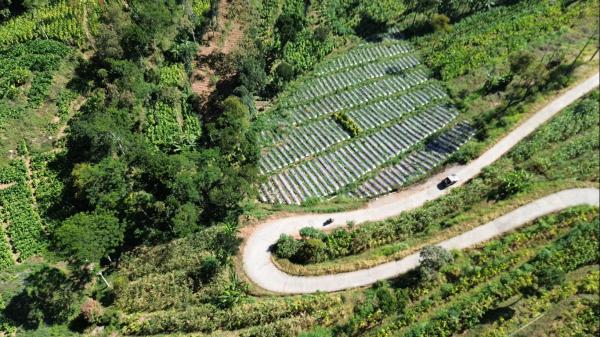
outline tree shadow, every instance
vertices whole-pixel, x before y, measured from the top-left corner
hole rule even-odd
[[[490,324],[494,322],[498,322],[501,319],[507,320],[513,317],[516,312],[513,308],[509,307],[500,307],[488,311],[482,316],[481,321],[482,324]]]
[[[28,329],[35,329],[43,322],[50,325],[63,323],[67,322],[71,315],[73,307],[72,307],[75,297],[72,287],[72,283],[67,277],[65,273],[56,268],[45,266],[39,270],[29,275],[25,280],[26,287],[8,303],[3,312],[3,316],[18,326]]]
[[[381,34],[386,32],[389,28],[387,23],[379,21],[367,14],[363,13],[358,24],[354,29],[357,35],[365,40],[373,42],[379,41],[383,38]]]

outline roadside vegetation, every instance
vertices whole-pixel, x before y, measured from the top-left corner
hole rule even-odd
[[[467,121],[477,130],[475,136],[453,155],[421,173],[410,175],[390,186],[395,190],[419,181],[440,170],[445,164],[457,162],[462,163],[476,157],[555,93],[596,70],[596,62],[590,58],[596,55],[593,43],[598,28],[590,26],[590,22],[596,22],[597,1],[582,1],[568,3],[526,2],[492,8],[464,17],[464,13],[472,13],[463,6],[444,8],[444,15],[458,20],[444,29],[437,28],[428,21],[436,18],[433,14],[409,16],[404,21],[399,20],[394,26],[414,44],[425,64],[439,76],[448,90],[453,102],[461,111],[457,121]],[[398,156],[344,188],[340,189],[338,194],[307,199],[300,208],[307,211],[334,210],[355,208],[358,203],[347,193],[364,183],[368,184],[377,174],[419,151],[418,146],[413,151]],[[256,215],[260,217],[282,210],[295,211],[299,206],[262,204],[257,207]],[[289,86],[291,93],[304,90],[310,84],[313,77],[320,79],[318,66],[316,72],[303,77]],[[311,180],[297,170],[290,170],[289,176],[302,176],[301,180]],[[486,24],[486,30],[480,31],[481,22],[495,22],[494,26]],[[458,33],[464,43],[452,43]],[[332,162],[327,149],[323,158],[327,162]],[[311,207],[315,204],[328,204],[334,207]],[[486,41],[485,47],[477,41]],[[506,42],[493,43],[498,39]],[[409,26],[418,30],[402,28]],[[443,71],[453,75],[442,75]],[[338,145],[331,148],[334,153]]]
[[[324,274],[357,269],[405,256],[422,246],[462,232],[469,228],[486,222],[494,215],[498,216],[542,195],[570,187],[597,186],[599,181],[600,159],[595,155],[599,150],[599,139],[598,90],[571,106],[518,145],[502,159],[485,169],[481,175],[463,186],[452,190],[450,194],[427,203],[423,207],[380,222],[368,223],[354,229],[337,229],[327,233],[309,227],[300,231],[300,240],[283,234],[274,249],[275,256],[285,259],[278,264],[292,274]],[[293,264],[305,264],[305,268]],[[340,263],[332,263],[338,258]]]
[[[346,187],[330,201],[328,196],[309,197],[298,206],[268,205],[256,201],[266,178],[260,172],[267,130],[286,134],[289,120],[272,118],[281,107],[293,107],[294,91],[316,104],[320,96],[309,84],[336,77],[339,81],[327,87],[322,97],[350,89],[381,88],[390,83],[402,87],[410,76],[418,85],[406,95],[418,107],[399,117],[370,126],[346,109],[318,127],[340,130],[339,144],[368,136],[405,118],[452,115],[453,122],[438,120],[450,128],[467,121],[476,131],[473,139],[438,165],[406,182],[413,183],[450,161],[465,162],[475,157],[523,118],[533,108],[595,67],[586,61],[597,51],[597,0],[565,1],[454,1],[450,2],[379,0],[230,0],[103,1],[99,0],[0,0],[0,325],[0,336],[148,336],[152,335],[237,336],[447,336],[459,333],[492,336],[513,332],[534,334],[544,321],[562,322],[548,327],[557,334],[597,334],[598,308],[597,208],[579,207],[542,218],[515,232],[460,253],[427,248],[422,269],[370,287],[329,294],[278,296],[258,290],[246,279],[237,260],[245,224],[284,211],[331,211],[362,206],[363,200],[347,195],[377,172],[425,148],[426,142],[442,134],[432,131],[405,154],[396,156]],[[597,90],[561,114],[470,183],[443,198],[390,220],[328,233],[303,229],[301,238],[283,237],[274,249],[280,267],[295,274],[313,274],[357,268],[390,260],[476,225],[547,193],[574,186],[598,186],[598,94]],[[244,35],[233,49],[206,57],[198,52],[217,31],[222,45],[231,31]],[[205,62],[211,70],[211,93],[204,98],[193,90],[194,73]],[[367,70],[375,72],[392,71],[371,79]],[[365,69],[352,63],[359,53]],[[301,134],[296,141],[309,143]]]

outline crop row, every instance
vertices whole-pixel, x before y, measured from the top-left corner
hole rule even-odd
[[[424,56],[424,62],[445,80],[455,78],[466,73],[470,70],[478,68],[500,58],[504,59],[510,54],[523,49],[535,41],[539,41],[560,31],[562,27],[570,27],[579,16],[579,18],[587,12],[592,13],[598,12],[597,1],[583,1],[573,2],[567,7],[562,2],[548,1],[537,1],[533,2],[519,2],[512,6],[496,6],[488,11],[482,11],[457,22],[449,34],[435,34],[418,38],[414,41]]]
[[[0,95],[0,127],[7,119],[20,117],[28,108],[35,108],[46,99],[47,92],[52,83],[54,73],[60,66],[64,59],[70,55],[70,48],[59,42],[50,40],[35,40],[25,43],[13,45],[10,49],[0,51]],[[27,96],[27,102],[13,99],[22,96]]]
[[[0,26],[0,48],[10,46],[18,43],[36,39],[55,39],[66,43],[79,44],[84,36],[82,24],[83,10],[83,6],[88,6],[87,2],[73,5],[64,1],[53,5],[45,6],[13,19]]]
[[[357,188],[355,195],[361,197],[372,197],[390,192],[401,186],[412,178],[425,174],[442,163],[464,144],[473,135],[475,130],[466,123],[460,123],[451,129],[443,133],[426,145],[425,149],[416,151],[403,159],[397,164],[384,169],[373,177],[367,180]]]
[[[199,123],[196,117],[189,113],[187,104],[184,102],[175,102],[157,101],[149,107],[147,117],[148,124],[146,130],[146,137],[153,145],[160,149],[170,151],[178,151],[185,147],[193,146],[197,139],[199,132]],[[178,120],[179,115],[183,120],[182,126]]]
[[[412,54],[408,54],[400,57],[381,62],[365,64],[345,71],[333,73],[316,78],[303,84],[290,98],[291,104],[296,104],[310,100],[318,97],[327,95],[350,86],[369,80],[383,77],[387,75],[399,73],[406,69],[414,67],[420,63],[418,59]]]
[[[362,130],[367,130],[372,129],[392,120],[398,118],[404,114],[415,110],[436,100],[446,98],[447,96],[443,89],[437,85],[433,84],[428,84],[427,86],[411,91],[399,96],[391,97],[381,101],[351,111],[346,114],[353,119]]]
[[[535,223],[515,232],[510,233],[500,238],[486,243],[479,249],[465,251],[453,262],[443,267],[442,276],[429,283],[420,283],[408,287],[409,297],[413,299],[405,308],[403,312],[388,320],[370,335],[399,336],[405,327],[417,325],[424,321],[424,317],[432,317],[427,314],[441,310],[449,304],[466,298],[486,285],[507,277],[513,272],[528,265],[532,260],[532,253],[546,250],[553,247],[557,239],[561,238],[573,228],[596,217],[597,212],[579,208],[573,208],[555,215],[539,218]],[[420,336],[430,336],[430,334],[423,334]]]
[[[51,216],[51,212],[60,212],[62,211],[60,206],[64,189],[64,184],[59,178],[61,168],[57,167],[56,163],[60,162],[66,154],[63,150],[60,152],[47,152],[34,155],[31,158],[32,183],[34,188],[34,196],[36,203],[38,213],[45,223],[47,227],[49,226],[56,225],[56,217]]]
[[[364,104],[372,100],[382,97],[391,96],[427,81],[427,76],[425,71],[419,69],[405,74],[388,77],[382,79],[365,85],[347,90],[331,96],[327,96],[315,101],[285,110],[290,116],[293,122],[296,124],[328,114],[347,109]]]
[[[332,194],[393,158],[440,129],[456,117],[458,113],[455,109],[442,106],[435,106],[397,124],[385,128],[342,146],[331,152],[307,161],[295,167],[270,177],[267,182],[261,185],[259,199],[264,202],[277,203],[298,204],[311,197],[322,197]]]
[[[324,75],[329,73],[336,72],[342,69],[352,67],[366,63],[372,62],[382,58],[390,57],[409,52],[413,49],[408,43],[404,42],[394,42],[396,43],[376,44],[369,45],[353,49],[341,56],[333,59],[323,64],[317,68],[315,73],[318,75]]]
[[[0,222],[0,271],[9,266],[13,264],[14,262],[12,258],[10,245],[9,245],[8,240]],[[0,219],[2,219],[2,215],[0,215]]]
[[[11,162],[11,166],[6,170],[11,172],[13,185],[0,191],[0,207],[2,207],[2,221],[8,225],[7,231],[11,242],[21,261],[40,252],[44,245],[42,222],[38,214],[33,205],[33,195],[27,183],[27,172],[25,167],[25,163],[21,160],[16,160]],[[6,182],[11,182],[5,177],[1,177]]]
[[[513,270],[490,282],[466,296],[458,299],[450,305],[436,312],[425,320],[421,320],[419,324],[413,325],[401,335],[410,337],[417,336],[451,336],[470,328],[485,319],[485,315],[503,302],[514,296],[524,297],[528,289],[539,289],[545,286],[551,286],[555,279],[553,272],[559,271],[565,273],[571,272],[582,266],[594,264],[598,262],[599,255],[597,246],[598,230],[598,221],[578,224],[574,229],[545,248],[527,263],[522,265],[518,269]]]
[[[122,331],[128,335],[142,335],[147,336],[161,333],[176,332],[199,332],[210,333],[216,330],[235,330],[248,327],[264,325],[274,321],[290,317],[311,315],[318,312],[341,304],[341,298],[337,295],[318,294],[290,297],[282,297],[269,300],[261,300],[253,302],[243,303],[226,310],[218,310],[214,305],[189,306],[183,311],[170,310],[136,314],[121,317]]]
[[[325,120],[307,124],[303,126],[296,128],[288,135],[284,136],[275,136],[274,142],[275,146],[268,149],[266,153],[260,158],[259,167],[262,174],[270,172],[281,168],[287,166],[311,155],[322,151],[339,142],[349,139],[350,137],[346,132],[331,119],[325,119]]]

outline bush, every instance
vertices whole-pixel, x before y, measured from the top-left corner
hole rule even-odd
[[[453,261],[453,257],[452,254],[443,248],[438,246],[427,246],[421,250],[420,255],[420,266],[419,270],[422,278],[425,281],[431,281],[437,278],[439,270],[445,265]]]
[[[528,188],[531,184],[531,175],[527,171],[523,170],[515,170],[507,173],[500,177],[499,185],[496,191],[496,199],[504,199],[511,196],[523,191]]]
[[[306,239],[307,238],[312,238],[321,239],[326,237],[325,233],[319,230],[312,227],[302,227],[299,232],[302,238]]]
[[[388,282],[377,282],[374,286],[375,296],[377,300],[377,307],[385,313],[390,314],[398,311],[399,307],[399,302],[395,292],[390,286]]]
[[[336,122],[353,137],[355,137],[359,135],[362,131],[360,127],[348,116],[343,112],[339,111],[341,112],[338,112],[334,113],[333,117]]]
[[[93,324],[98,323],[104,314],[104,310],[101,304],[97,301],[91,298],[87,298],[81,306],[81,313],[88,323]]]
[[[513,79],[513,73],[504,73],[506,74],[496,75],[488,74],[487,80],[484,85],[484,89],[487,94],[492,93],[503,90],[508,86]]]
[[[203,283],[208,282],[214,278],[218,272],[219,268],[219,262],[217,258],[213,256],[208,256],[203,258],[200,265],[200,277]]]
[[[259,93],[265,88],[267,81],[267,75],[264,69],[265,67],[264,62],[260,59],[249,56],[241,59],[238,65],[239,79],[240,84],[247,88],[251,93]]]
[[[308,238],[301,243],[303,243],[297,254],[297,262],[304,263],[311,263],[324,261],[327,258],[326,249],[327,248],[325,243],[319,239],[313,238]]]
[[[282,233],[276,244],[275,249],[275,253],[278,257],[287,259],[291,258],[297,254],[302,245],[299,241],[296,240],[291,236]]]
[[[449,32],[453,29],[450,23],[450,19],[446,15],[442,14],[435,14],[431,19],[430,23],[432,27],[435,31]]]

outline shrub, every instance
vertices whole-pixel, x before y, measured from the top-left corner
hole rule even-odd
[[[359,135],[362,131],[360,127],[348,116],[343,112],[339,111],[339,112],[334,113],[333,117],[336,122],[353,137],[355,137]]]
[[[496,191],[496,199],[504,199],[511,196],[523,191],[531,185],[531,175],[527,171],[523,170],[515,170],[507,173],[500,177],[499,185]]]
[[[219,268],[219,262],[217,258],[211,255],[206,257],[202,259],[200,266],[200,277],[203,282],[207,282],[213,279],[218,272]]]
[[[504,73],[506,74],[496,75],[488,74],[487,79],[484,85],[484,90],[488,93],[492,93],[503,90],[508,86],[513,79],[513,73]]]
[[[81,312],[86,321],[92,324],[98,323],[104,314],[104,310],[101,304],[97,301],[91,298],[86,299],[81,306]]]
[[[308,238],[301,243],[303,243],[297,254],[297,262],[303,263],[314,262],[319,262],[324,260],[327,258],[326,249],[326,244],[319,239],[313,238]]]
[[[389,314],[397,311],[399,307],[399,302],[394,291],[390,286],[388,282],[377,282],[374,286],[375,296],[377,300],[377,307],[385,313]]]
[[[431,281],[438,277],[438,271],[445,265],[453,261],[453,257],[452,254],[443,248],[438,246],[427,246],[421,250],[420,255],[420,267],[419,269],[422,279],[426,281]]]
[[[302,245],[299,241],[296,240],[291,236],[284,234],[282,234],[278,240],[275,247],[275,253],[278,257],[287,259],[291,258],[297,254]]]
[[[450,23],[450,19],[446,15],[442,14],[435,14],[431,19],[430,23],[433,28],[436,31],[449,32],[453,29]]]
[[[305,228],[301,228],[299,232],[302,238],[313,238],[320,239],[325,238],[326,234],[319,230],[312,227],[303,227]]]

